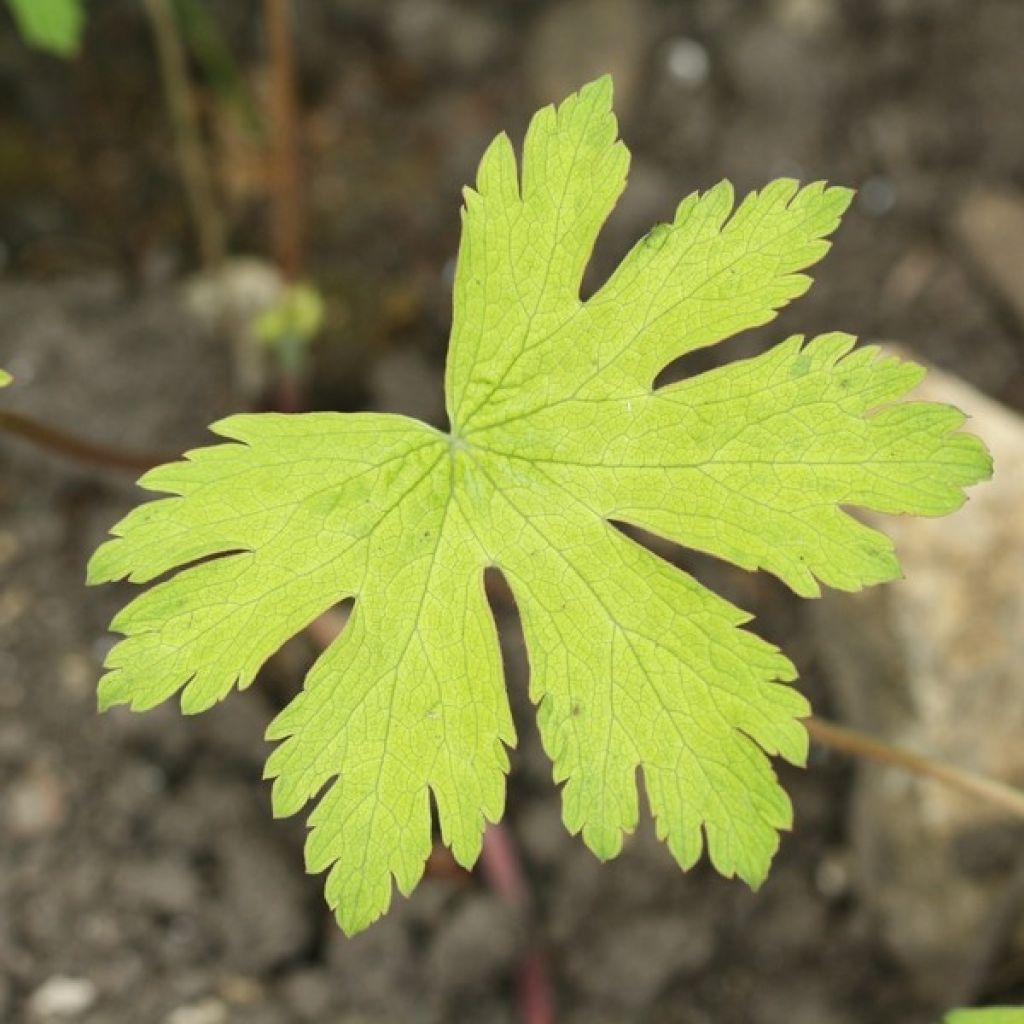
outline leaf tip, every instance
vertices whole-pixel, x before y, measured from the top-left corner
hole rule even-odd
[[[609,71],[582,86],[580,90],[580,97],[591,96],[596,101],[601,101],[609,107],[613,104],[614,92],[614,85],[613,76]]]

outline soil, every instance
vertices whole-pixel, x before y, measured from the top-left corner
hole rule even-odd
[[[85,561],[110,525],[141,497],[124,475],[77,465],[0,438],[0,1021],[75,1019],[88,1024],[406,1024],[514,1022],[516,957],[528,941],[545,949],[565,1024],[933,1024],[950,993],[921,991],[913,973],[884,948],[853,884],[847,818],[850,766],[817,751],[807,772],[783,772],[797,812],[769,881],[757,895],[701,866],[682,875],[644,825],[615,862],[601,866],[559,823],[558,800],[525,697],[525,656],[512,611],[497,605],[521,745],[513,755],[508,821],[535,896],[528,918],[512,916],[477,877],[437,871],[366,934],[345,940],[323,905],[319,880],[302,874],[302,821],[273,821],[262,773],[264,725],[298,684],[315,651],[299,637],[272,660],[255,688],[192,720],[167,705],[144,715],[95,713],[94,686],[110,639],[105,627],[132,587],[82,588]],[[905,0],[649,3],[608,0],[458,3],[453,0],[296,0],[312,273],[328,297],[328,331],[317,349],[308,400],[314,408],[385,408],[441,415],[424,393],[440,394],[459,194],[491,134],[506,127],[517,137],[549,84],[581,81],[596,60],[614,68],[624,103],[623,133],[635,155],[630,190],[599,243],[593,281],[684,193],[728,176],[743,191],[782,173],[854,184],[861,192],[811,293],[766,329],[685,361],[678,374],[756,350],[792,331],[846,330],[870,338],[895,338],[1018,409],[1024,408],[1024,329],[950,229],[962,198],[980,189],[1024,189],[1023,80],[1024,6],[1014,0]],[[191,314],[178,286],[194,260],[145,28],[126,0],[93,6],[84,55],[70,68],[26,51],[11,31],[0,30],[0,363],[17,376],[3,403],[100,442],[171,452],[203,442],[205,425],[238,405],[238,380],[227,345]],[[759,630],[791,654],[810,698],[827,714],[829,695],[805,609],[776,583],[684,554],[699,578],[757,614]],[[217,127],[234,252],[263,252],[266,192],[252,142]],[[246,5],[211,3],[259,96],[261,39]],[[998,963],[971,995],[979,999],[1024,997],[1024,964]],[[209,123],[231,99],[207,94]],[[594,43],[580,50],[581,18]]]

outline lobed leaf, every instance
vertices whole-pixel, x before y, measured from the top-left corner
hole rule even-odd
[[[728,183],[682,201],[672,223],[653,228],[595,295],[583,301],[579,286],[598,232],[624,187],[629,157],[617,134],[607,77],[534,116],[520,166],[504,134],[486,150],[474,188],[466,190],[446,384],[449,434],[396,415],[331,414],[234,416],[212,428],[229,441],[147,474],[141,485],[166,496],[129,512],[90,562],[89,581],[157,582],[114,618],[123,638],[110,653],[99,702],[147,708],[179,692],[185,712],[200,711],[253,680],[267,656],[329,608],[354,598],[352,617],[268,732],[279,744],[267,764],[276,814],[293,814],[311,802],[308,870],[327,872],[327,897],[346,932],[365,927],[389,906],[393,882],[407,894],[421,877],[432,840],[432,800],[443,839],[467,867],[479,854],[483,829],[502,814],[508,747],[515,739],[483,573],[496,566],[511,586],[523,624],[541,735],[562,791],[564,821],[601,858],[614,856],[637,820],[641,778],[661,836],[684,869],[706,852],[719,872],[760,885],[793,812],[769,758],[804,763],[806,700],[790,686],[796,670],[778,650],[743,628],[749,617],[621,532],[628,523],[751,569],[767,569],[806,597],[825,585],[852,590],[898,576],[891,542],[850,515],[849,508],[927,515],[950,513],[991,469],[982,443],[961,431],[963,414],[941,405],[902,401],[923,371],[838,334],[789,339],[764,354],[655,390],[657,373],[679,355],[766,322],[811,283],[803,271],[823,256],[850,197],[849,190],[780,180],[736,203]]]

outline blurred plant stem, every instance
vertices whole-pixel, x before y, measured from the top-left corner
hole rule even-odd
[[[511,832],[506,826],[499,822],[487,825],[483,838],[481,861],[482,872],[489,886],[503,903],[528,920],[534,912],[532,892]],[[542,949],[533,942],[529,942],[521,954],[517,967],[515,992],[522,1024],[554,1024],[556,1017],[554,991],[547,959]]]
[[[18,436],[54,453],[77,462],[82,462],[113,469],[141,472],[176,458],[172,453],[136,452],[88,441],[16,413],[0,409],[0,431]]]
[[[937,781],[968,795],[980,798],[1018,817],[1024,817],[1024,791],[997,780],[960,768],[947,762],[923,756],[877,739],[859,731],[812,716],[803,721],[812,739],[821,745],[864,759],[899,768],[917,776]]]
[[[165,95],[173,127],[178,165],[199,250],[200,262],[205,272],[216,271],[222,265],[225,253],[225,230],[223,217],[216,198],[211,174],[201,136],[194,94],[189,78],[185,53],[171,0],[143,0],[143,5],[149,19],[155,42]]]
[[[264,118],[226,40],[217,21],[210,12],[206,0],[174,0],[175,13],[186,47],[201,66],[205,82],[223,106],[235,112],[238,122],[249,135],[262,139],[265,134]]]
[[[290,284],[302,277],[305,261],[303,222],[296,124],[295,65],[291,26],[290,0],[265,0],[264,6],[270,74],[271,175],[273,249],[276,262]]]

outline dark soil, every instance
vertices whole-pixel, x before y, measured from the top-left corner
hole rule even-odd
[[[602,866],[560,827],[557,796],[525,699],[525,658],[511,611],[498,607],[522,746],[513,756],[508,821],[536,895],[532,919],[516,921],[477,878],[438,872],[364,935],[346,941],[324,908],[318,880],[302,874],[302,821],[273,822],[262,772],[264,726],[315,654],[300,637],[270,662],[258,687],[193,720],[166,706],[144,715],[95,715],[94,687],[109,640],[105,624],[131,588],[83,589],[84,562],[107,529],[140,495],[123,475],[80,467],[0,437],[0,1021],[31,1021],[60,985],[78,986],[74,1018],[87,1024],[512,1023],[516,955],[530,938],[548,951],[562,1022],[592,1024],[930,1024],[947,994],[928,992],[882,946],[853,886],[846,822],[849,767],[817,753],[808,772],[785,772],[798,820],[764,889],[756,895],[702,867],[681,875],[645,825],[616,862]],[[859,186],[861,193],[809,295],[765,330],[689,360],[687,372],[762,347],[792,331],[838,330],[899,340],[1017,408],[1024,407],[1024,332],[951,235],[953,211],[975,189],[1024,186],[1024,6],[1015,0],[933,0],[637,2],[611,40],[597,32],[624,4],[608,0],[568,4],[587,18],[559,22],[553,3],[435,0],[296,2],[311,235],[308,267],[329,298],[329,323],[309,392],[314,407],[410,409],[437,416],[447,324],[459,194],[489,137],[503,127],[519,134],[549,83],[580,82],[597,61],[615,69],[624,103],[623,133],[635,155],[630,191],[598,248],[593,280],[684,193],[729,176],[742,191],[783,173]],[[6,27],[0,35],[0,360],[18,378],[3,403],[101,442],[171,452],[202,442],[206,423],[232,410],[239,392],[226,346],[188,313],[176,283],[193,265],[145,24],[121,1],[95,5],[84,55],[71,68],[27,52]],[[700,578],[758,615],[758,628],[793,656],[815,705],[829,711],[804,610],[778,584],[687,557]],[[265,184],[244,141],[224,167],[234,251],[264,252]],[[212,2],[247,72],[256,77],[261,44],[251,7]],[[1024,966],[999,964],[999,974],[1005,995],[1024,990]]]

